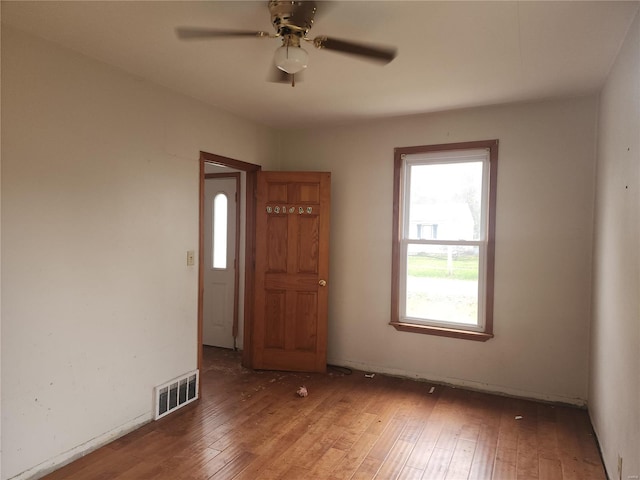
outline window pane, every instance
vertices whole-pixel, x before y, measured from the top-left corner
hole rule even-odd
[[[479,267],[479,248],[475,246],[433,245],[420,245],[408,244],[406,286],[406,317],[418,320],[440,321],[450,323],[459,323],[469,325],[478,325],[478,289]]]
[[[475,162],[452,163],[413,164],[409,166],[410,185],[409,225],[408,238],[428,240],[477,240],[481,239],[482,203],[482,172],[483,164],[480,160]]]
[[[218,268],[222,269],[227,268],[227,195],[220,193],[214,197],[213,220],[213,268]]]

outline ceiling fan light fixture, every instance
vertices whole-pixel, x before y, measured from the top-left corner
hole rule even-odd
[[[289,74],[296,74],[303,70],[307,67],[308,59],[308,53],[302,48],[298,46],[283,45],[276,50],[274,57],[275,65],[281,70]]]

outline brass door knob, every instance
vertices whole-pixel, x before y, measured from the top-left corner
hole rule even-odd
[[[327,284],[326,280],[322,279],[320,280],[319,280],[318,284],[320,285],[318,286],[325,287]]]

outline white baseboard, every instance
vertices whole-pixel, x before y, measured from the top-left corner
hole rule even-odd
[[[503,386],[434,375],[427,378],[422,374],[405,370],[390,368],[353,361],[335,359],[331,359],[328,363],[334,365],[343,366],[367,372],[371,372],[393,376],[406,378],[460,388],[488,393],[520,398],[574,406],[579,407],[586,407],[587,403],[585,399],[553,394],[547,394]]]
[[[117,439],[133,431],[152,420],[153,414],[148,412],[112,430],[92,439],[85,443],[63,453],[23,472],[9,479],[10,480],[36,480],[72,462]]]

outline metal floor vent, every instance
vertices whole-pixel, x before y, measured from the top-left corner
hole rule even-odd
[[[157,420],[162,417],[195,400],[198,398],[199,371],[195,370],[156,387],[155,388],[155,415],[154,419]]]

